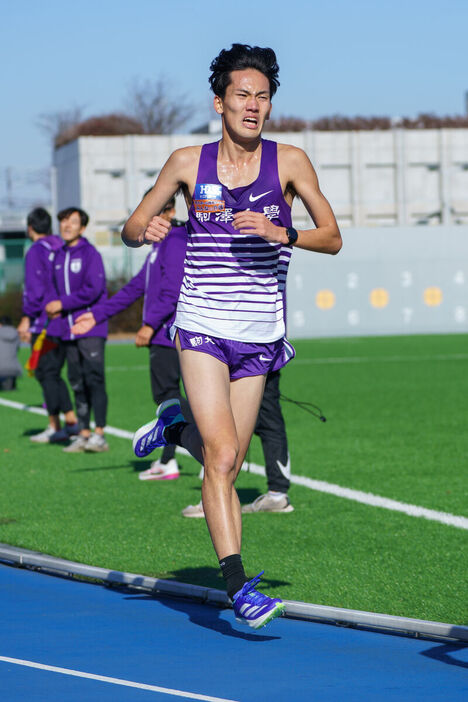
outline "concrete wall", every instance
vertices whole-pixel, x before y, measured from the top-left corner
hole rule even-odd
[[[468,224],[468,129],[412,130],[393,129],[384,131],[283,133],[266,135],[280,142],[293,144],[305,150],[316,168],[322,190],[331,203],[341,227],[405,226],[418,224],[447,225]],[[201,144],[218,138],[211,133],[163,136],[84,137],[55,151],[56,185],[56,206],[60,209],[74,202],[90,213],[89,237],[100,246],[120,242],[112,233],[136,206],[147,189],[153,185],[161,168],[174,149],[193,144]],[[293,207],[293,218],[297,227],[309,227],[311,221],[301,202],[296,202]],[[181,198],[178,202],[178,217],[186,218],[185,206]]]
[[[349,335],[457,332],[467,332],[468,224],[468,129],[414,130],[395,129],[386,131],[283,133],[269,136],[280,142],[294,144],[307,152],[317,170],[322,190],[330,201],[339,221],[345,242],[342,251],[336,258],[294,250],[288,284],[289,336],[296,337]],[[216,140],[213,134],[163,136],[83,137],[55,152],[57,209],[76,203],[90,213],[91,221],[87,235],[101,248],[109,277],[131,277],[140,267],[147,252],[146,247],[133,251],[120,245],[120,226],[155,180],[163,164],[176,148]],[[299,229],[313,226],[301,202],[293,206],[293,221]],[[186,219],[185,203],[179,198],[176,216]]]
[[[288,334],[291,338],[426,333],[468,333],[468,226],[448,227],[420,226],[422,227],[353,228],[343,229],[344,246],[336,257],[294,249],[288,276],[287,298],[288,306]],[[122,246],[101,248],[108,277],[128,279],[138,271],[148,254],[148,246],[132,249]]]
[[[426,333],[447,333],[468,332],[468,226],[454,227],[426,227],[343,229],[344,246],[338,256],[330,256],[294,249],[288,277],[288,334],[291,338]]]

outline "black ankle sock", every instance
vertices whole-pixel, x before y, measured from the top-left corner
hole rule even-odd
[[[163,432],[163,436],[168,444],[177,445],[181,446],[180,440],[182,432],[188,424],[187,422],[183,421],[171,425],[165,428]]]
[[[234,595],[237,593],[248,580],[245,573],[240,554],[234,554],[224,558],[220,561],[219,561],[222,573],[226,583],[227,593],[232,600]]]

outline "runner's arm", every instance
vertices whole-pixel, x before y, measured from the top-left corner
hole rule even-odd
[[[329,203],[321,191],[316,173],[307,155],[300,149],[292,147],[285,151],[285,161],[286,171],[292,174],[288,180],[288,184],[295,193],[299,196],[317,228],[298,231],[298,238],[295,247],[322,253],[335,254],[339,252],[342,246],[342,239],[335,216]]]
[[[298,238],[294,246],[308,250],[321,253],[336,254],[341,249],[342,241],[340,232],[334,215],[330,205],[320,190],[316,173],[306,154],[298,148],[288,146],[280,150],[278,159],[281,181],[286,184],[286,197],[297,195],[301,198],[316,227],[312,229],[298,231]],[[285,227],[276,225],[261,213],[247,210],[234,214],[234,227],[243,234],[255,234],[273,243],[290,244]]]
[[[143,199],[124,225],[121,236],[124,243],[130,247],[139,247],[145,243],[150,244],[156,241],[162,241],[167,235],[171,227],[170,223],[159,216],[167,202],[172,198],[180,187],[186,184],[191,162],[193,162],[193,146],[173,152],[163,167],[152,189]]]

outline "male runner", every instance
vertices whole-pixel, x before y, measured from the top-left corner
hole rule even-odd
[[[283,294],[292,245],[320,253],[336,254],[341,248],[341,236],[330,205],[320,191],[314,169],[302,149],[261,139],[262,129],[271,112],[271,99],[279,84],[276,57],[272,49],[234,44],[230,50],[222,50],[211,65],[210,83],[214,94],[214,107],[222,119],[222,140],[217,143],[179,149],[170,156],[153,188],[125,224],[121,238],[130,247],[163,240],[170,228],[159,215],[166,201],[182,186],[189,211],[189,237],[184,276],[174,327],[185,388],[197,427],[185,423],[177,401],[162,403],[155,420],[136,432],[133,445],[137,455],[145,455],[158,445],[180,443],[205,465],[202,498],[208,528],[237,618],[257,629],[284,610],[284,604],[278,599],[268,597],[256,590],[260,575],[248,582],[241,560],[241,510],[234,483],[248,447],[260,405],[266,374],[285,365],[295,353],[284,337]],[[291,205],[296,194],[302,199],[317,228],[297,232],[291,226]]]
[[[30,211],[27,217],[27,231],[32,243],[25,256],[25,265],[23,299],[23,315],[17,329],[22,341],[31,343],[31,348],[47,322],[47,315],[44,309],[53,288],[53,265],[56,251],[63,246],[63,239],[52,234],[52,220],[50,214],[41,206]],[[79,428],[66,383],[61,376],[61,370],[65,360],[64,349],[58,337],[52,338],[49,331],[48,340],[55,344],[48,352],[40,356],[35,375],[41,386],[49,417],[49,426],[41,432],[30,437],[32,442],[45,443],[65,440],[79,432]],[[59,415],[62,411],[65,416],[65,426],[61,428]]]

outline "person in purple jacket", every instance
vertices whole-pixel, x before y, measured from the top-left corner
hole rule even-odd
[[[25,264],[22,317],[17,329],[22,341],[29,343],[33,346],[38,336],[48,322],[45,305],[53,288],[53,264],[56,251],[63,246],[63,240],[58,236],[52,234],[52,220],[50,215],[42,206],[32,210],[27,217],[27,231],[32,243],[25,256]],[[43,443],[62,441],[78,433],[79,429],[67,386],[60,374],[65,360],[64,349],[59,343],[59,338],[52,338],[48,329],[48,339],[56,344],[55,348],[40,356],[35,376],[41,386],[49,418],[49,426],[43,431],[30,437],[32,442]],[[65,416],[65,427],[61,429],[60,416],[61,411]]]
[[[178,356],[174,343],[170,340],[169,329],[173,321],[182,280],[187,238],[186,227],[178,226],[171,229],[171,235],[161,245],[156,244],[152,248],[139,272],[120,290],[108,300],[92,306],[90,311],[80,315],[72,328],[72,334],[79,335],[86,333],[99,324],[125,309],[144,294],[143,323],[136,336],[135,342],[137,347],[149,346],[151,387],[154,401],[158,405],[170,398],[177,397],[182,405],[187,416],[193,419],[188,403],[181,393],[180,388],[181,377]],[[160,459],[152,462],[150,468],[139,473],[140,480],[167,480],[179,478],[179,470],[175,457],[175,445],[164,446]],[[162,213],[170,222],[175,212],[171,206]]]
[[[65,348],[68,376],[75,398],[76,409],[81,431],[63,451],[70,453],[107,451],[109,447],[104,436],[107,410],[107,397],[105,381],[104,360],[105,343],[107,336],[107,322],[99,323],[94,329],[78,338],[72,332],[73,325],[78,316],[95,304],[107,299],[106,279],[102,258],[97,250],[83,235],[89,220],[87,213],[76,207],[69,207],[58,213],[61,235],[65,243],[56,253],[54,263],[54,276],[55,298],[48,302],[45,309],[50,319],[50,332],[60,337]],[[94,434],[90,430],[90,418],[92,410],[96,426]]]

